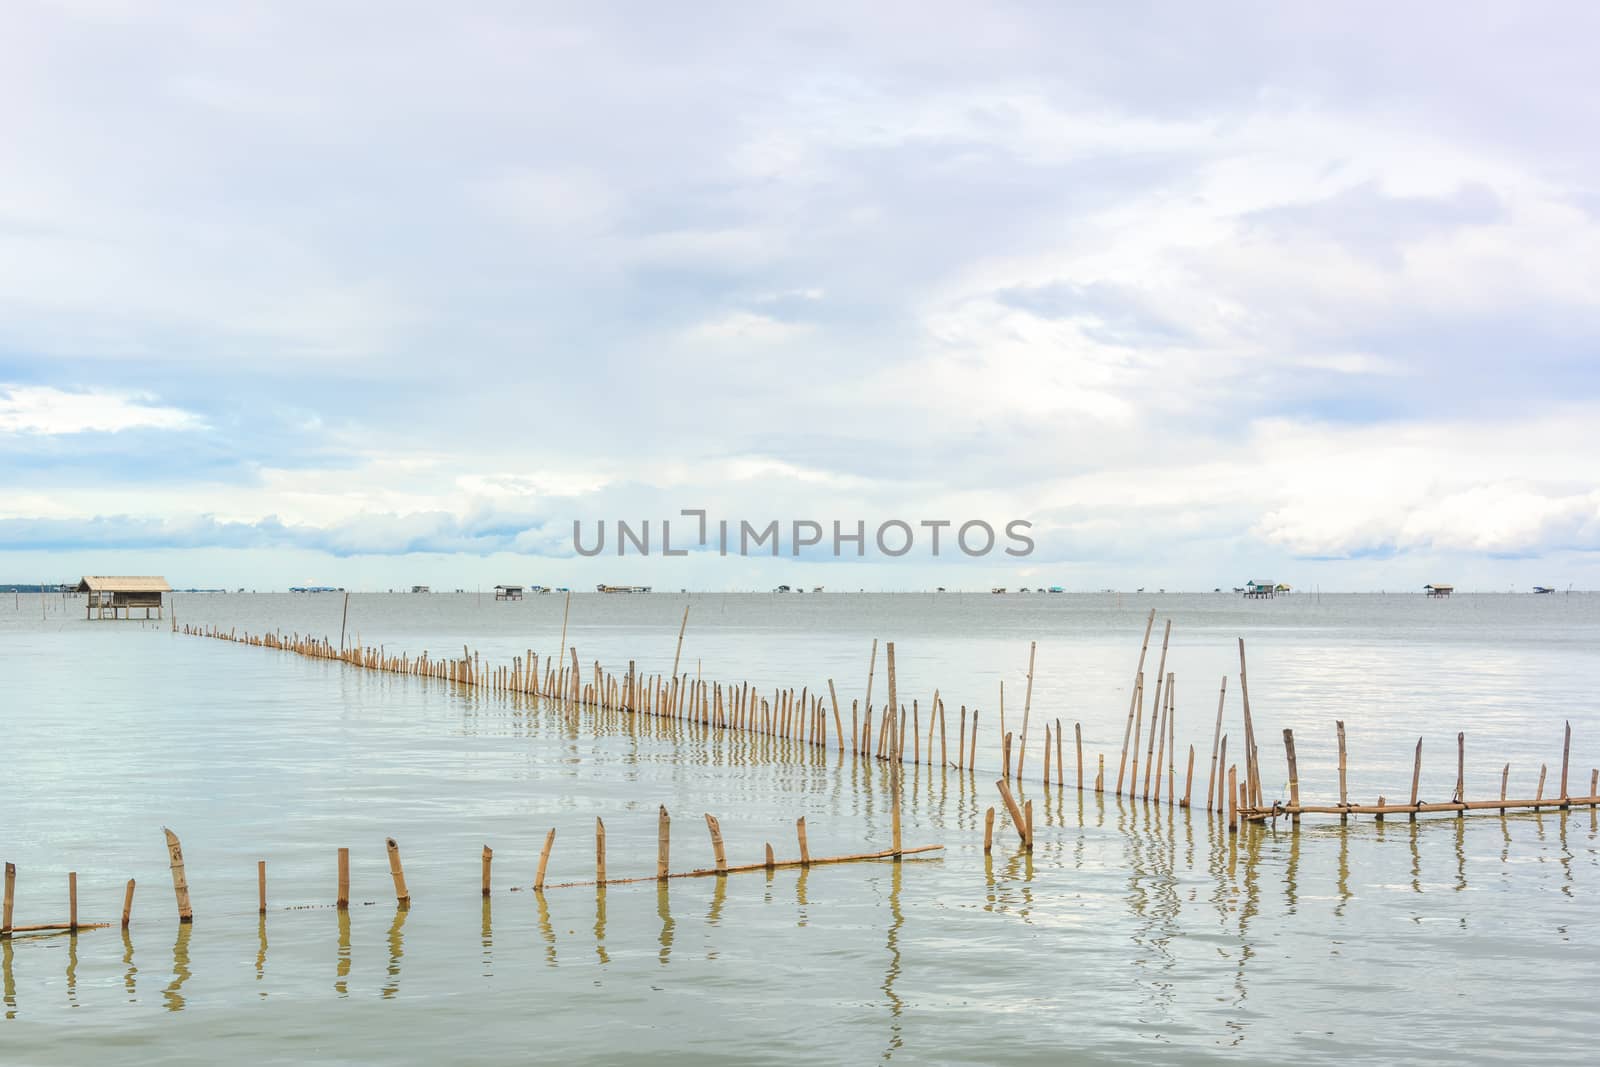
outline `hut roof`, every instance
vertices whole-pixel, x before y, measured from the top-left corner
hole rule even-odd
[[[77,592],[112,592],[116,593],[139,592],[171,592],[171,587],[162,576],[83,576],[77,587]]]

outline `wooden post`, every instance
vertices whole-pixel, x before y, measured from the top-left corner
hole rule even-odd
[[[670,817],[665,805],[660,805],[658,816],[658,848],[657,879],[663,881],[667,879],[669,871],[670,849]]]
[[[266,860],[258,860],[258,914],[264,915],[267,909],[266,898]],[[130,895],[131,893],[131,881],[130,883]]]
[[[893,748],[890,776],[892,795],[892,845],[897,862],[902,850],[901,795],[902,762],[903,758],[896,732],[891,728],[891,744]],[[886,643],[886,663],[888,687],[888,703],[891,711],[896,717],[900,715],[897,699],[897,685],[895,663],[895,647],[892,641]]]
[[[606,880],[606,834],[602,819],[597,817],[595,823],[596,859],[596,882],[603,884]]]
[[[1259,773],[1254,756],[1256,748],[1248,692],[1244,643],[1241,637],[1238,642],[1240,662],[1241,700],[1243,709],[1245,768],[1245,783],[1252,798],[1259,804]]]
[[[1045,726],[1044,749],[1043,778],[1043,786],[1047,791],[1050,784],[1051,756],[1051,740],[1050,727],[1047,722]]]
[[[1031,710],[1031,692],[1033,684],[1036,642],[1030,641],[1029,664],[1025,690],[1025,697],[1024,720],[1019,741],[1017,769],[1017,777],[1020,781],[1024,772],[1024,766],[1029,719]]]
[[[1509,774],[1509,761],[1503,767],[1501,788],[1500,791],[1500,801],[1505,801],[1507,794],[1507,786]]]
[[[1206,798],[1207,802],[1206,809],[1209,813],[1213,810],[1212,795],[1217,785],[1216,778],[1219,756],[1219,748],[1226,692],[1227,676],[1223,675],[1221,682],[1210,769],[1207,786]]]
[[[984,852],[987,854],[992,851],[993,835],[993,831],[995,820],[995,808],[991,806],[986,809],[985,820],[984,845]]]
[[[169,853],[169,865],[171,870],[180,923],[190,923],[193,919],[193,913],[185,875],[184,862],[179,839],[170,829],[163,828]]]
[[[1413,778],[1410,803],[1413,808],[1418,804],[1422,742],[1423,738],[1419,737],[1416,748]],[[1414,822],[1417,814],[1413,810],[1408,817]]]
[[[1191,792],[1195,752],[1194,745],[1190,744],[1188,748],[1188,755],[1184,794],[1179,806],[1187,809],[1191,804]]]
[[[10,862],[5,863],[3,901],[0,905],[0,931],[9,931],[13,924],[13,919],[16,873],[15,863]]]
[[[1138,698],[1137,682],[1142,673],[1156,610],[1151,608],[1134,677],[1134,688],[1130,693],[1130,704],[1128,712],[1117,783],[1117,794],[1121,793],[1126,767],[1128,745],[1132,730],[1136,705]]]
[[[566,594],[563,613],[563,618],[560,642],[558,646],[558,654],[553,662],[555,667],[563,669],[565,652],[565,639],[567,632],[568,617],[570,610],[570,602],[571,594],[570,589]],[[566,695],[563,691],[559,696],[564,700]]]
[[[797,818],[797,832],[801,864],[803,868],[809,867],[811,862],[807,838],[805,817]]]
[[[1384,815],[1381,810],[1374,814],[1374,822],[1382,822],[1384,819]],[[1380,795],[1377,802],[1377,806],[1381,809],[1385,806],[1386,801],[1384,796]]]
[[[337,880],[338,884],[336,906],[338,910],[347,910],[349,902],[349,847],[339,847],[337,857]]]
[[[493,851],[491,847],[486,844],[482,846],[481,861],[481,896],[488,897],[491,893],[491,874]],[[603,877],[599,880],[604,881]]]
[[[1297,809],[1292,812],[1292,823],[1298,825],[1301,816],[1298,811],[1299,803],[1299,787],[1297,771],[1297,764],[1292,729],[1285,728],[1283,732],[1286,754],[1289,779],[1290,808]]]
[[[997,780],[997,787],[1015,828],[1024,845],[1029,844],[1025,815],[1016,801],[1005,778]]]
[[[1338,750],[1338,766],[1340,798],[1339,802],[1341,807],[1348,807],[1346,747],[1346,740],[1345,727],[1342,720],[1336,720],[1336,727]],[[1341,814],[1341,822],[1348,822],[1348,813]]]
[[[716,818],[707,812],[705,818],[710,835],[713,848],[715,869],[719,873],[726,873],[727,865],[723,841],[718,822]]]
[[[1064,752],[1061,720],[1057,717],[1055,734],[1056,746],[1056,757],[1057,783],[1058,789],[1064,788]]]
[[[1536,800],[1542,800],[1543,791],[1546,778],[1547,765],[1541,764],[1540,772],[1536,796]]]
[[[1565,724],[1560,793],[1561,807],[1564,811],[1569,807],[1568,778],[1572,730],[1569,719]]]
[[[341,620],[341,631],[340,650],[342,654],[345,647],[345,640],[346,626],[348,614],[349,596],[349,592],[344,592],[343,609]]]
[[[1225,808],[1225,798],[1223,791],[1226,787],[1225,774],[1217,782],[1216,806],[1215,811],[1220,814]],[[1221,740],[1220,755],[1220,766],[1225,768],[1227,764],[1226,755],[1228,736],[1224,734]],[[1210,798],[1208,796],[1208,811],[1212,810]]]
[[[948,766],[947,745],[947,730],[944,704],[941,699],[937,704],[936,710],[939,720],[941,767]]]
[[[1102,752],[1097,755],[1097,774],[1095,780],[1094,787],[1095,793],[1103,793],[1105,765],[1105,754]]]
[[[1465,803],[1464,788],[1464,732],[1458,732],[1458,773],[1454,800],[1458,803]]]
[[[1083,793],[1083,723],[1072,723],[1072,742],[1077,745],[1078,755],[1078,792]]]
[[[553,827],[547,834],[541,853],[537,869],[535,882],[533,887],[535,891],[542,891],[545,885],[546,872],[557,831]]]
[[[770,841],[765,844],[765,859],[764,866],[769,873],[774,870],[776,863],[775,856]]]
[[[1229,765],[1227,776],[1227,807],[1228,829],[1230,833],[1236,833],[1238,828],[1238,814],[1236,808],[1237,782],[1236,765]]]
[[[863,704],[863,711],[870,721],[871,707],[871,697],[875,667],[878,639],[873,637],[869,665],[869,672],[865,698]]]
[[[135,887],[135,880],[130,878],[126,884],[121,924],[122,929],[126,930],[129,926],[131,919],[131,911]]]
[[[1033,814],[1034,806],[1031,798],[1024,803],[1024,810],[1026,831],[1025,840],[1025,850],[1029,852],[1033,851],[1033,835],[1034,825]]]
[[[1152,767],[1155,761],[1155,750],[1157,733],[1163,733],[1161,719],[1164,708],[1163,701],[1163,686],[1166,677],[1158,671],[1150,720],[1150,728],[1147,739],[1147,749],[1142,790],[1141,795],[1144,800],[1150,800],[1150,778]],[[1139,788],[1139,784],[1136,780],[1130,783],[1130,796],[1135,788]],[[1136,723],[1136,737],[1142,723]],[[1163,668],[1165,656],[1161,658]]]
[[[68,929],[75,932],[78,927],[77,886],[77,873],[73,871],[68,875],[69,887],[69,922]]]
[[[844,740],[839,705],[833,680],[830,678],[828,684],[835,725],[835,731],[839,748],[843,752]]]
[[[396,841],[391,837],[386,839],[386,848],[388,860],[398,907],[409,908],[410,898],[406,883],[401,859]]]
[[[689,605],[686,603],[680,627],[680,631],[677,640],[673,668],[673,676],[677,676],[684,634],[686,627],[687,619],[689,612]]]

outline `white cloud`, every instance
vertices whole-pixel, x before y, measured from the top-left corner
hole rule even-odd
[[[153,398],[144,395],[93,390],[71,391],[45,386],[0,385],[0,433],[40,435],[65,435],[89,432],[116,432],[134,429],[189,430],[200,429],[203,424],[197,416],[187,411],[154,403]]]

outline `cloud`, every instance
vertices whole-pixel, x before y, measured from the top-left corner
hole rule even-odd
[[[55,436],[94,432],[111,433],[139,429],[175,431],[200,429],[204,425],[195,414],[172,407],[155,404],[150,396],[92,390],[70,391],[48,386],[0,385],[0,433]]]

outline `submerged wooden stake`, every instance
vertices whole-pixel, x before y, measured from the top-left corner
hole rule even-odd
[[[807,838],[805,816],[797,818],[797,835],[802,867],[809,867],[811,862]]]
[[[1227,809],[1228,829],[1230,833],[1236,833],[1238,828],[1238,820],[1236,806],[1237,778],[1236,765],[1229,765],[1227,775]]]
[[[986,809],[985,818],[984,845],[984,851],[986,854],[992,851],[993,837],[993,831],[996,813],[994,807],[991,806]]]
[[[180,923],[192,923],[193,915],[188,885],[186,881],[184,863],[180,842],[177,836],[169,829],[164,828],[169,854],[170,865]]]
[[[676,646],[673,667],[673,677],[677,676],[681,653],[682,645],[690,606],[686,604],[684,610]]]
[[[1299,807],[1299,788],[1296,755],[1292,730],[1285,728],[1283,732],[1289,778],[1288,784],[1291,805]],[[1300,820],[1299,813],[1292,815],[1292,822],[1297,825]]]
[[[1348,806],[1348,801],[1346,764],[1346,742],[1345,727],[1342,720],[1336,720],[1336,727],[1338,750],[1338,768],[1340,797],[1339,802],[1341,807]],[[1346,817],[1341,817],[1341,821],[1347,821]]]
[[[1082,747],[1081,722],[1075,722],[1075,736],[1077,779],[1077,789],[1081,793],[1084,788],[1083,756]]]
[[[1179,806],[1185,808],[1191,807],[1191,792],[1195,752],[1194,744],[1189,744],[1188,749],[1188,754],[1184,794]]]
[[[1026,680],[1024,718],[1019,744],[1017,766],[1017,779],[1021,779],[1024,772],[1024,767],[1029,721],[1031,709],[1031,693],[1033,685],[1036,642],[1030,641],[1030,647],[1028,672]]]
[[[1411,803],[1414,807],[1418,802],[1422,745],[1423,739],[1419,737],[1416,747],[1411,795]],[[1415,821],[1415,812],[1411,816],[1411,820]]]
[[[1560,791],[1560,799],[1564,802],[1569,799],[1568,786],[1568,778],[1572,732],[1570,722],[1568,720],[1565,724]]]
[[[0,905],[0,931],[8,931],[12,928],[13,919],[16,873],[15,863],[10,862],[5,863],[3,901]]]
[[[482,846],[481,861],[481,895],[486,897],[491,894],[491,874],[493,851],[491,847],[486,844]]]
[[[135,887],[135,879],[129,879],[125,887],[125,892],[121,923],[122,929],[127,929],[131,920],[131,912]]]
[[[264,915],[267,909],[266,898],[266,860],[258,860],[258,914]],[[129,892],[131,896],[132,884],[130,880]]]
[[[68,874],[69,904],[69,930],[75,931],[78,927],[77,873],[73,871]]]
[[[336,907],[340,910],[347,910],[349,903],[349,847],[339,847],[337,857],[337,894]]]

